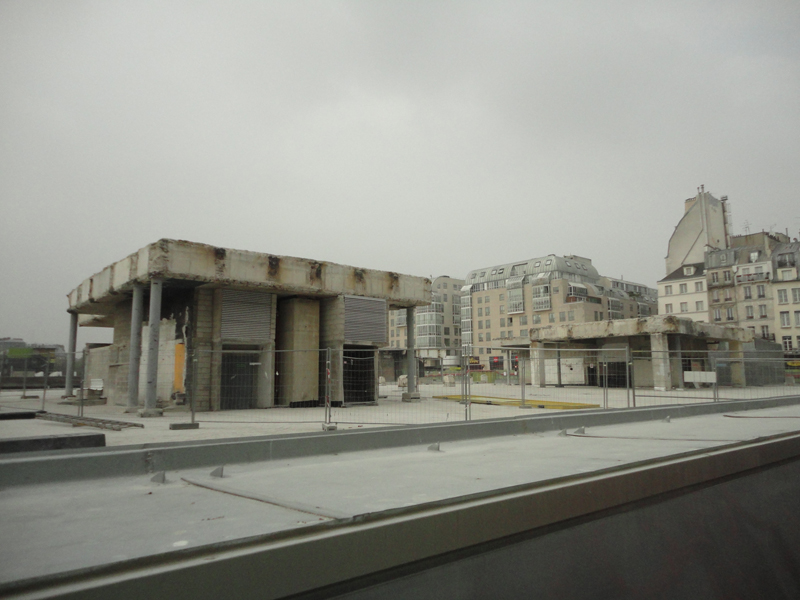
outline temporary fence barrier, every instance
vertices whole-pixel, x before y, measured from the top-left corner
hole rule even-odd
[[[514,417],[552,410],[609,409],[736,400],[800,395],[800,367],[776,352],[680,351],[633,351],[626,347],[588,348],[474,346],[454,349],[436,356],[428,348],[415,351],[417,379],[408,382],[408,357],[405,349],[381,349],[353,346],[307,350],[274,350],[248,346],[229,346],[219,349],[161,351],[158,364],[157,407],[169,411],[172,420],[202,423],[263,423],[267,432],[270,424],[288,424],[281,431],[305,430],[314,425],[329,429],[344,426],[374,426],[434,423]],[[34,410],[53,409],[52,402],[74,405],[57,408],[61,412],[102,417],[123,412],[128,405],[128,356],[109,346],[74,355],[73,397],[62,398],[65,378],[63,357],[50,362],[28,357],[16,358],[0,352],[0,405]],[[146,393],[146,359],[143,355],[137,403],[128,419],[136,418],[135,409],[144,406]]]

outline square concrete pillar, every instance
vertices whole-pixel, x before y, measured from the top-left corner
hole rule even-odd
[[[650,336],[653,374],[653,384],[655,390],[664,391],[672,389],[672,380],[669,353],[668,338],[667,334],[661,333],[652,333]]]
[[[531,369],[531,382],[538,387],[542,388],[546,387],[546,362],[545,349],[543,345],[539,344],[532,348]],[[509,363],[509,373],[511,369],[511,365]]]
[[[278,319],[276,325],[276,346],[280,368],[280,389],[276,391],[277,402],[281,405],[288,405],[295,402],[315,402],[323,396],[319,391],[320,339],[320,300],[309,298],[296,297],[280,301],[278,305]]]
[[[728,343],[730,354],[731,381],[734,386],[745,387],[746,383],[745,366],[743,360],[743,346],[742,342],[730,341]]]

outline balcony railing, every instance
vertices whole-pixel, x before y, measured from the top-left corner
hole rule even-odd
[[[751,274],[736,274],[736,283],[739,284],[751,282],[767,281],[769,278],[769,273],[755,273]]]

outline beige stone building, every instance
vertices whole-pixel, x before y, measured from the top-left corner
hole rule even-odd
[[[659,282],[659,312],[693,320],[749,328],[757,339],[781,343],[786,356],[800,355],[800,252],[797,240],[792,241],[787,233],[769,232],[730,236],[727,197],[718,200],[700,188],[696,197],[685,200],[684,214],[670,240],[666,259],[667,276]]]
[[[600,276],[590,259],[578,256],[559,256],[551,254],[543,257],[473,270],[468,273],[461,297],[462,344],[465,352],[485,368],[503,369],[512,368],[503,349],[518,343],[522,348],[530,343],[530,330],[556,325],[621,319],[648,316],[657,312],[657,291],[641,284]]]
[[[687,318],[697,322],[708,322],[708,284],[705,272],[705,264],[701,262],[680,266],[658,283],[658,314],[667,315],[673,314],[682,318]]]

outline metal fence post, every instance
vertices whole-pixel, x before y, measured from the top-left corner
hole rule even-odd
[[[46,391],[47,393],[49,374],[50,365],[49,361],[45,364],[44,375],[43,390],[42,395],[41,410],[45,412]]]
[[[330,395],[331,383],[331,348],[326,348],[326,361],[325,390],[325,415],[324,413],[325,424],[330,424],[331,414],[331,399]]]
[[[2,384],[3,376],[5,365],[5,353],[0,353],[0,395],[2,392]]]
[[[23,399],[27,398],[27,373],[28,359],[24,357],[23,368],[23,390],[21,398]]]
[[[630,349],[630,345],[626,346],[625,361],[626,371],[625,375],[626,381],[626,406],[630,409],[630,374],[631,368]]]

